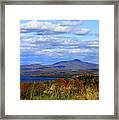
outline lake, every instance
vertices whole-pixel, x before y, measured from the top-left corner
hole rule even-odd
[[[34,82],[43,81],[47,81],[59,79],[55,77],[46,77],[32,76],[20,76],[20,81],[23,82],[32,82],[36,81]]]

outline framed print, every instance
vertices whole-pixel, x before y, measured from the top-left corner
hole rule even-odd
[[[2,53],[1,60],[1,98],[1,118],[4,119],[118,119],[118,51],[118,2],[112,1],[82,1],[77,1],[13,1],[6,1],[2,2],[2,11],[1,16],[2,20],[1,35],[2,36],[1,43],[1,49]]]

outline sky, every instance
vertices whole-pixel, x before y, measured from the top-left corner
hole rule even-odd
[[[99,21],[97,20],[21,20],[20,23],[20,63],[21,65],[34,64],[38,64],[47,65],[55,63],[61,61],[67,61],[75,59],[78,59],[82,61],[99,64]]]

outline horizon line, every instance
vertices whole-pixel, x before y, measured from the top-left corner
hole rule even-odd
[[[41,65],[46,66],[47,65],[51,65],[61,62],[67,62],[76,60],[79,61],[87,63],[95,64],[99,65],[99,63],[95,63],[86,61],[83,61],[79,59],[75,59],[71,60],[68,60],[64,61],[66,60],[57,62],[50,64],[43,64],[39,63],[27,64],[20,64],[20,66],[27,65]]]

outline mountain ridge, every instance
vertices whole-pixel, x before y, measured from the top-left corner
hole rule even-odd
[[[79,60],[80,59],[72,59],[74,60],[61,61],[51,64],[47,64],[45,65],[38,63],[40,64],[36,63],[38,64],[24,64],[20,65],[21,67],[28,66],[38,66],[36,65],[43,66],[48,66],[58,64],[64,62],[71,62],[75,61],[80,62],[85,62],[86,63],[98,65],[97,63],[93,63]]]
[[[39,71],[37,70],[41,71],[44,70],[48,72],[51,71],[62,71],[60,70],[65,71],[72,71],[83,70],[98,69],[99,67],[99,65],[97,64],[85,62],[82,61],[77,59],[73,59],[75,60],[66,61],[62,61],[49,65],[34,64],[30,65],[23,65],[21,66],[21,70],[34,70]]]

